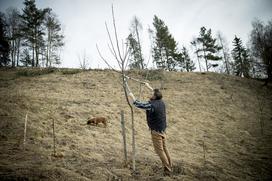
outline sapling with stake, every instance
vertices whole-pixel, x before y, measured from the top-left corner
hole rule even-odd
[[[106,28],[110,42],[110,45],[108,45],[109,49],[110,49],[113,56],[117,62],[119,67],[121,70],[121,72],[114,69],[102,55],[99,50],[98,46],[96,45],[98,52],[101,58],[108,66],[108,67],[116,72],[121,73],[122,79],[122,87],[125,95],[126,101],[130,109],[131,114],[132,132],[132,150],[133,152],[132,157],[132,161],[133,171],[135,171],[136,170],[135,165],[136,148],[135,143],[135,137],[134,118],[134,112],[133,107],[128,97],[128,94],[126,84],[127,86],[126,81],[127,77],[125,74],[126,65],[127,65],[129,50],[128,52],[128,47],[127,43],[126,46],[125,50],[123,45],[122,47],[123,49],[122,52],[124,53],[121,53],[121,52],[118,39],[114,13],[113,6],[112,7],[112,19],[114,31],[114,35],[115,39],[116,47],[114,46],[113,41],[109,32],[107,24],[105,23]]]
[[[134,116],[134,110],[132,104],[129,99],[128,97],[130,92],[130,90],[127,83],[128,79],[147,85],[146,82],[130,77],[128,77],[125,73],[128,63],[129,51],[128,44],[123,42],[121,46],[122,50],[120,48],[115,19],[113,5],[112,8],[112,21],[113,25],[115,42],[115,46],[107,25],[107,23],[105,23],[106,29],[110,43],[109,45],[108,43],[108,47],[112,55],[116,61],[120,70],[120,71],[117,70],[112,67],[109,63],[102,55],[99,49],[98,45],[96,45],[97,50],[100,57],[109,68],[115,72],[119,74],[121,74],[122,82],[120,83],[123,89],[126,101],[130,109],[131,118],[132,134],[132,167],[133,171],[136,171],[135,163],[136,151],[135,135]]]

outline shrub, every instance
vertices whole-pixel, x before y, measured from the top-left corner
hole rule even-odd
[[[65,75],[67,75],[80,73],[84,70],[78,69],[61,69],[60,72]]]
[[[56,68],[22,68],[24,69],[20,69],[16,74],[18,76],[25,76],[30,77],[42,75],[52,73],[56,71]]]

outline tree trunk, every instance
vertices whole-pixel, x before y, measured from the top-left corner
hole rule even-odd
[[[36,62],[35,67],[38,67],[39,65],[39,58],[38,60],[39,56],[39,51],[37,46],[36,45],[35,52],[36,58]]]
[[[224,46],[223,43],[221,35],[219,35],[219,38],[218,36],[220,43],[220,44],[222,48],[223,55],[226,69],[227,74],[230,74],[228,62],[226,54],[227,54]]]
[[[32,53],[32,67],[36,66],[35,65],[35,46],[33,42]]]
[[[204,49],[204,45],[202,43],[204,57],[206,66],[206,70],[208,73],[208,61],[206,55],[206,51]]]
[[[140,61],[141,67],[141,69],[144,69],[143,60],[141,47],[139,35],[138,28],[137,24],[136,27],[136,34],[139,47],[140,55],[140,57],[141,61],[140,59],[141,63]]]
[[[196,53],[199,66],[200,72],[202,72],[199,58],[199,55],[197,51],[197,47],[195,45],[196,51]]]
[[[128,96],[126,85],[125,78],[124,70],[124,66],[122,63],[122,73],[123,87],[127,103],[129,105],[131,113],[132,129],[132,153],[133,151],[132,156],[132,163],[133,171],[135,171],[136,170],[135,161],[136,156],[135,135],[134,118],[134,112],[133,107],[130,102]]]
[[[12,46],[11,55],[12,67],[15,67],[15,59],[16,49],[15,44],[15,40],[12,40]]]
[[[266,80],[265,79],[265,84],[263,85],[267,86],[268,84],[268,83],[272,81],[272,65],[268,65],[267,70],[267,76],[268,76]]]
[[[20,38],[18,38],[17,43],[17,54],[16,65],[18,68],[19,64],[20,50]]]

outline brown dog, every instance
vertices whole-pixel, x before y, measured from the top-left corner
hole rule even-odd
[[[102,117],[96,117],[94,118],[88,118],[87,124],[91,124],[96,126],[100,123],[101,123],[105,126],[103,127],[107,127],[107,122],[106,118]]]

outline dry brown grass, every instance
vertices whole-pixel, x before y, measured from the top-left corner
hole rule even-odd
[[[168,127],[168,146],[174,162],[174,175],[170,177],[163,177],[160,161],[154,153],[148,129],[146,124],[144,111],[136,110],[135,118],[137,155],[136,162],[137,173],[132,173],[130,168],[124,168],[121,128],[120,121],[120,109],[125,110],[128,150],[129,155],[131,155],[131,126],[129,118],[129,110],[124,99],[121,87],[118,83],[118,75],[110,71],[88,71],[75,74],[64,74],[57,72],[44,75],[30,77],[18,76],[15,70],[0,70],[0,77],[0,176],[1,180],[15,179],[36,180],[266,180],[271,179],[272,165],[272,138],[272,96],[272,91],[265,87],[261,88],[261,82],[236,77],[211,73],[204,74],[196,73],[173,73],[165,72],[164,99],[167,105]],[[108,127],[87,125],[86,120],[90,117],[106,117],[108,121]],[[24,118],[28,111],[28,124],[25,149],[22,150],[24,130]],[[52,117],[55,121],[56,143],[56,156],[53,156]],[[132,81],[131,86],[137,96],[140,86]],[[156,79],[150,83],[155,87],[160,87],[161,81]],[[149,92],[145,88],[143,97],[148,98]],[[260,101],[264,107],[260,112]],[[261,128],[261,122],[263,126],[263,135]]]

